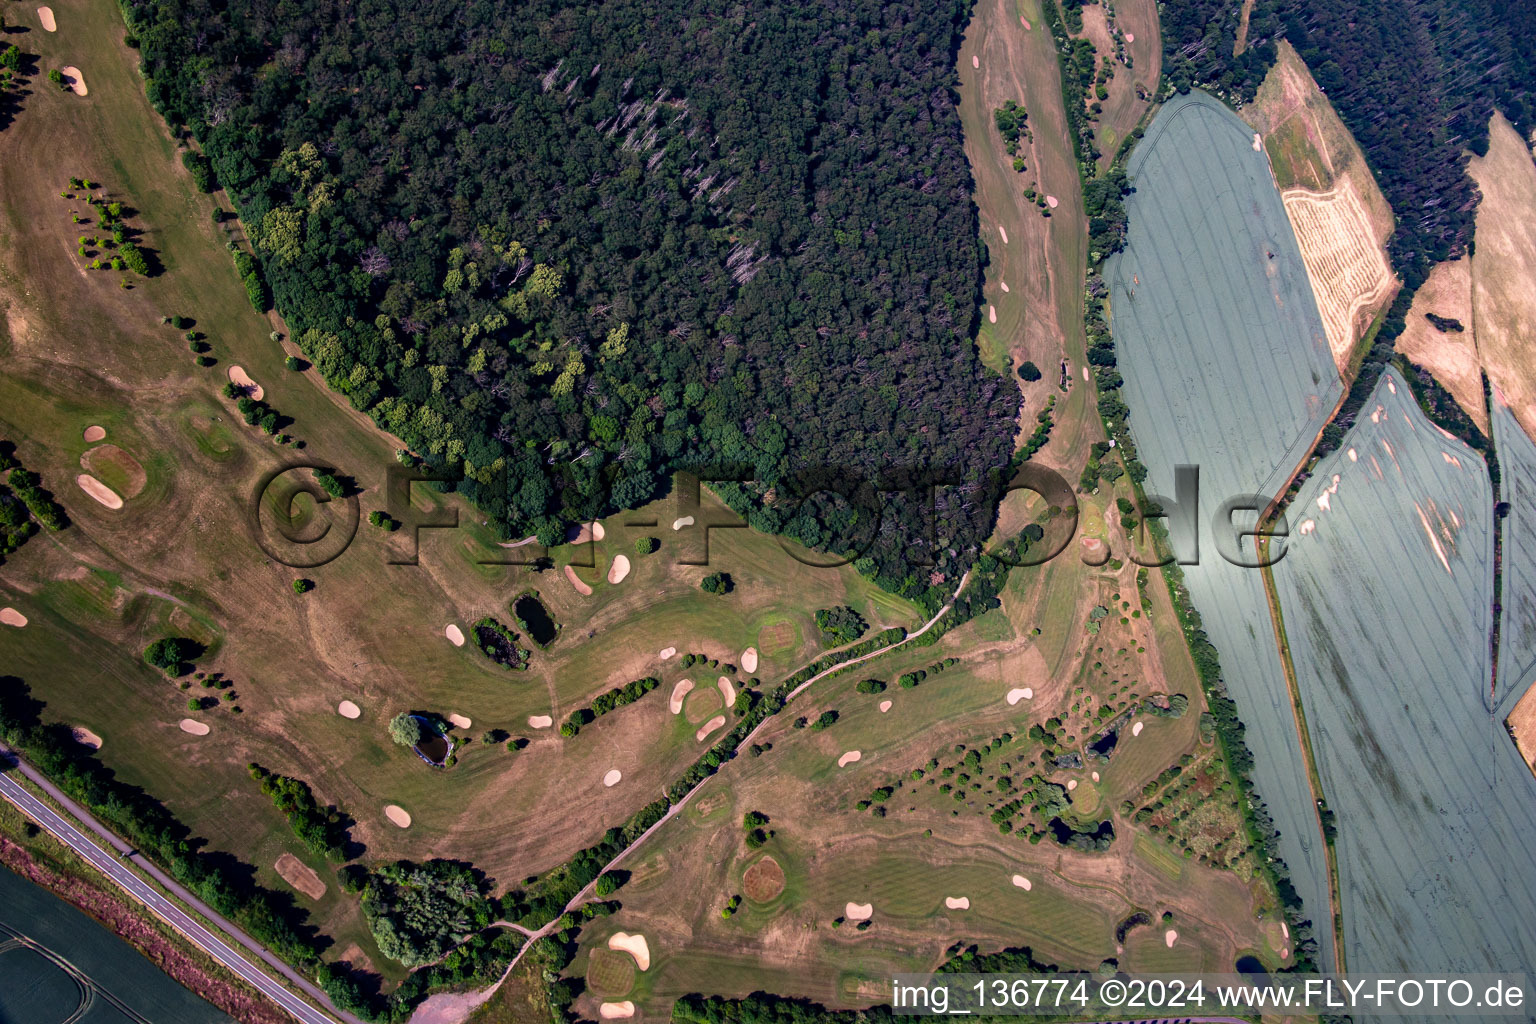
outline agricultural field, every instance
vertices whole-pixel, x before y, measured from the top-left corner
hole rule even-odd
[[[1416,292],[1407,315],[1405,328],[1396,341],[1394,349],[1415,364],[1429,371],[1484,433],[1490,433],[1489,415],[1483,389],[1483,369],[1478,348],[1472,301],[1475,257],[1470,255],[1437,264]]]
[[[1494,496],[1479,454],[1428,422],[1396,370],[1386,372],[1339,450],[1321,460],[1292,505],[1292,533],[1273,577],[1329,807],[1335,813],[1344,934],[1349,970],[1367,973],[1425,969],[1492,971],[1521,969],[1536,951],[1536,877],[1528,840],[1536,831],[1536,782],[1488,706]]]
[[[1383,248],[1394,227],[1393,215],[1359,147],[1289,41],[1279,41],[1277,58],[1253,100],[1239,114],[1259,134],[1299,243],[1336,362],[1342,374],[1348,369],[1354,345],[1366,332],[1376,311],[1386,307],[1397,287]]]
[[[8,871],[0,869],[0,1020],[23,1022],[66,1020],[87,1024],[130,1024],[145,1020],[175,1024],[226,1024],[232,1019],[178,984],[133,948],[102,925],[45,890]]]
[[[1342,388],[1291,226],[1262,151],[1255,151],[1252,131],[1220,103],[1197,91],[1167,101],[1132,154],[1129,170],[1135,191],[1126,200],[1130,226],[1126,249],[1108,265],[1116,348],[1136,441],[1148,470],[1147,489],[1172,505],[1174,466],[1199,466],[1199,564],[1184,565],[1184,582],[1222,660],[1224,680],[1238,706],[1256,762],[1254,783],[1279,828],[1281,854],[1314,921],[1321,919],[1328,902],[1324,856],[1308,780],[1260,574],[1223,559],[1205,525],[1224,500],[1254,494],[1263,505],[1283,491],[1342,396]],[[1329,943],[1322,943],[1322,959],[1330,959]]]
[[[1472,156],[1467,168],[1482,195],[1476,214],[1475,253],[1472,257],[1472,323],[1475,328],[1477,349],[1490,380],[1502,390],[1511,410],[1528,434],[1536,436],[1536,383],[1531,370],[1536,361],[1531,339],[1536,338],[1536,165],[1525,142],[1501,115],[1495,114],[1489,128],[1489,147],[1486,157]]]
[[[1494,395],[1492,426],[1500,468],[1499,500],[1507,504],[1508,512],[1499,522],[1502,578],[1500,605],[1498,663],[1489,707],[1506,723],[1526,761],[1536,770],[1536,696],[1536,615],[1536,565],[1533,561],[1532,531],[1536,528],[1536,447],[1496,391]]]

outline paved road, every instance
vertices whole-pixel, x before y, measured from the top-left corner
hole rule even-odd
[[[244,958],[225,941],[142,881],[117,855],[106,852],[68,820],[58,814],[5,774],[0,774],[0,794],[44,827],[128,893],[188,938],[201,949],[304,1024],[336,1024],[335,1018],[314,1008]],[[23,763],[0,747],[0,767],[16,763],[29,778],[35,774]],[[82,812],[81,817],[96,831],[105,831]]]

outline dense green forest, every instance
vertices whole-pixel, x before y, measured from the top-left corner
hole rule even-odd
[[[1254,0],[1242,54],[1234,55],[1242,5],[1231,0],[1181,0],[1175,3],[1158,4],[1164,54],[1163,73],[1171,86],[1183,92],[1192,87],[1201,87],[1237,103],[1251,100],[1275,59],[1275,41],[1280,33],[1280,23],[1274,12],[1274,0]]]
[[[757,525],[839,553],[874,545],[862,571],[919,598],[935,578],[926,560],[954,578],[992,526],[987,470],[1009,460],[1018,390],[981,368],[974,346],[982,254],[955,102],[955,54],[970,2],[777,1],[733,9],[691,0],[570,5],[534,0],[511,11],[485,2],[122,0],[150,98],[172,124],[189,127],[248,227],[277,308],[327,380],[430,463],[462,476],[460,487],[510,535],[559,536],[566,524],[653,497],[676,468],[732,467],[756,484],[727,491]],[[808,466],[898,489],[936,478],[954,483],[931,551],[919,500],[887,500],[885,530],[838,499],[801,504]]]

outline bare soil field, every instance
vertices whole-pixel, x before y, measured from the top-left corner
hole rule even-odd
[[[1489,415],[1483,394],[1482,371],[1474,323],[1472,297],[1473,257],[1464,257],[1436,265],[1416,293],[1406,319],[1406,327],[1396,341],[1396,350],[1414,363],[1430,371],[1485,434],[1490,430]],[[1463,330],[1441,330],[1426,318],[1428,314],[1459,321]]]
[[[1526,433],[1536,437],[1536,165],[1527,146],[1502,115],[1495,114],[1490,126],[1490,147],[1486,157],[1472,157],[1467,167],[1483,196],[1476,215],[1475,254],[1472,260],[1472,316],[1478,352],[1492,382],[1502,390],[1508,404]]]
[[[311,901],[318,901],[324,897],[327,887],[315,871],[292,854],[286,852],[274,863],[274,868],[291,887],[307,896]]]
[[[1342,372],[1347,370],[1355,341],[1364,335],[1374,315],[1397,286],[1382,246],[1372,238],[1365,208],[1349,177],[1341,177],[1334,188],[1321,194],[1299,187],[1282,190],[1282,199],[1296,235],[1336,364]]]
[[[1520,752],[1534,773],[1536,773],[1536,686],[1532,686],[1519,701],[1505,722]]]

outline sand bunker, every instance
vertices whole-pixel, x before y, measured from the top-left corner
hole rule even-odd
[[[1141,722],[1135,722],[1132,727],[1132,736],[1139,736],[1145,724]]]
[[[1168,929],[1165,933],[1164,937],[1166,946],[1170,948],[1177,942],[1178,934],[1175,929]]]
[[[1021,24],[1026,31],[1031,30],[1031,26],[1030,22],[1021,15],[1019,18]]]
[[[246,389],[250,397],[257,401],[263,400],[264,392],[260,385],[255,382],[240,365],[231,365],[227,371],[229,380],[238,387]]]
[[[601,1019],[620,1019],[633,1017],[635,1010],[634,1003],[629,1000],[615,1002],[604,1002],[600,1004],[599,1011]]]
[[[81,71],[76,66],[65,66],[60,70],[65,82],[74,94],[82,97],[88,95],[88,90]]]
[[[861,904],[849,902],[845,905],[845,916],[848,920],[857,921],[867,920],[872,917],[873,909],[872,904],[867,903]]]
[[[189,734],[198,736],[207,735],[210,731],[210,727],[205,723],[188,718],[184,718],[178,723],[181,730]]]
[[[350,700],[343,700],[338,704],[337,713],[343,717],[350,719],[356,719],[360,717],[360,708],[356,703]]]
[[[1012,884],[1027,891],[1032,890],[1032,883],[1027,877],[1015,873],[1012,877]]]
[[[882,713],[888,712],[892,706],[892,701],[888,699],[880,702],[879,709]]]
[[[1021,700],[1032,699],[1033,693],[1032,688],[1026,687],[1017,687],[1009,690],[1006,696],[1007,703],[1011,706],[1016,704]]]
[[[539,729],[551,727],[553,720],[550,715],[533,715],[528,718],[528,723],[531,728]]]
[[[694,682],[690,679],[684,679],[675,684],[670,698],[669,705],[670,712],[674,715],[680,714],[682,710],[684,699],[694,687]]]
[[[74,726],[72,732],[75,742],[93,749],[101,749],[103,742],[100,736],[84,726]]]
[[[592,588],[580,579],[571,565],[565,565],[564,570],[565,576],[580,595],[589,596],[593,593]]]
[[[595,522],[585,523],[568,531],[567,536],[567,543],[576,544],[583,544],[593,541],[602,541],[605,536],[605,531],[601,523]]]
[[[857,750],[851,750],[841,755],[837,761],[838,767],[844,767],[851,763],[857,762],[861,760],[861,751]]]
[[[752,673],[757,670],[759,659],[758,653],[755,647],[749,647],[742,652],[739,660],[741,669],[748,673]]]
[[[447,721],[454,726],[461,729],[468,729],[472,727],[472,721],[469,717],[454,713],[446,715]]]
[[[1005,281],[1000,281],[1000,285],[1001,289],[1004,293],[1009,293],[1010,290],[1008,286]]]
[[[402,829],[410,827],[412,820],[411,815],[398,805],[390,804],[384,808],[385,815],[391,822]]]
[[[1256,132],[1253,134],[1252,147],[1255,152],[1261,152],[1263,147],[1261,135]]]
[[[1059,204],[1059,200],[1055,197],[1051,195],[1046,195],[1046,203],[1049,208],[1053,209],[1057,208]]]
[[[972,59],[973,69],[979,69],[979,56],[973,55]]]
[[[90,425],[85,428],[82,436],[85,441],[89,443],[94,443],[103,440],[106,436],[106,432],[104,428],[98,425]]]
[[[1100,781],[1100,774],[1096,771],[1091,773],[1091,777],[1092,781],[1096,783]]]
[[[661,660],[667,660],[674,656],[677,652],[675,647],[667,647],[658,652],[658,658]]]
[[[629,559],[626,555],[620,554],[613,558],[607,577],[609,584],[617,584],[623,581],[630,572],[631,564]]]
[[[41,26],[46,31],[52,33],[58,31],[54,14],[50,7],[43,6],[36,9]]]
[[[98,479],[105,478],[117,480],[118,485],[115,489],[123,499],[131,499],[142,492],[147,482],[147,475],[141,464],[129,453],[114,444],[101,444],[85,451],[80,458],[80,468]]]
[[[1124,35],[1125,41],[1128,43],[1134,43],[1135,37],[1133,33],[1127,32]]]
[[[622,779],[622,772],[617,769],[611,769],[605,773],[602,784],[606,787],[611,787],[619,783]]]
[[[122,508],[124,503],[122,498],[99,480],[88,474],[79,474],[76,478],[77,485],[87,494],[101,504],[109,509],[118,510]]]
[[[696,733],[696,740],[702,742],[709,733],[724,725],[726,721],[726,717],[722,714],[712,718],[703,725]]]
[[[647,941],[642,934],[630,934],[620,931],[611,936],[608,942],[608,949],[630,953],[635,959],[638,969],[642,971],[648,970],[651,960]]]
[[[968,897],[945,897],[945,904],[948,909],[969,909],[970,903]]]
[[[723,697],[724,703],[727,708],[731,707],[734,703],[736,698],[736,692],[731,680],[725,676],[720,676],[717,681],[717,685]]]
[[[672,530],[677,531],[685,527],[693,525],[695,521],[693,516],[686,516],[675,519],[672,525]]]
[[[1006,232],[1006,229],[999,225],[999,230],[1002,240],[1005,245],[1008,244],[1008,240]]]
[[[307,896],[312,900],[318,901],[325,895],[326,886],[315,871],[291,853],[284,853],[275,862],[274,869],[291,887]]]
[[[460,627],[455,624],[449,624],[445,627],[444,634],[455,646],[462,646],[465,642],[465,637]]]
[[[15,609],[10,607],[6,607],[0,610],[0,623],[18,628],[25,627],[28,623],[27,617]]]
[[[989,305],[989,323],[995,324],[997,321],[995,306]]]

